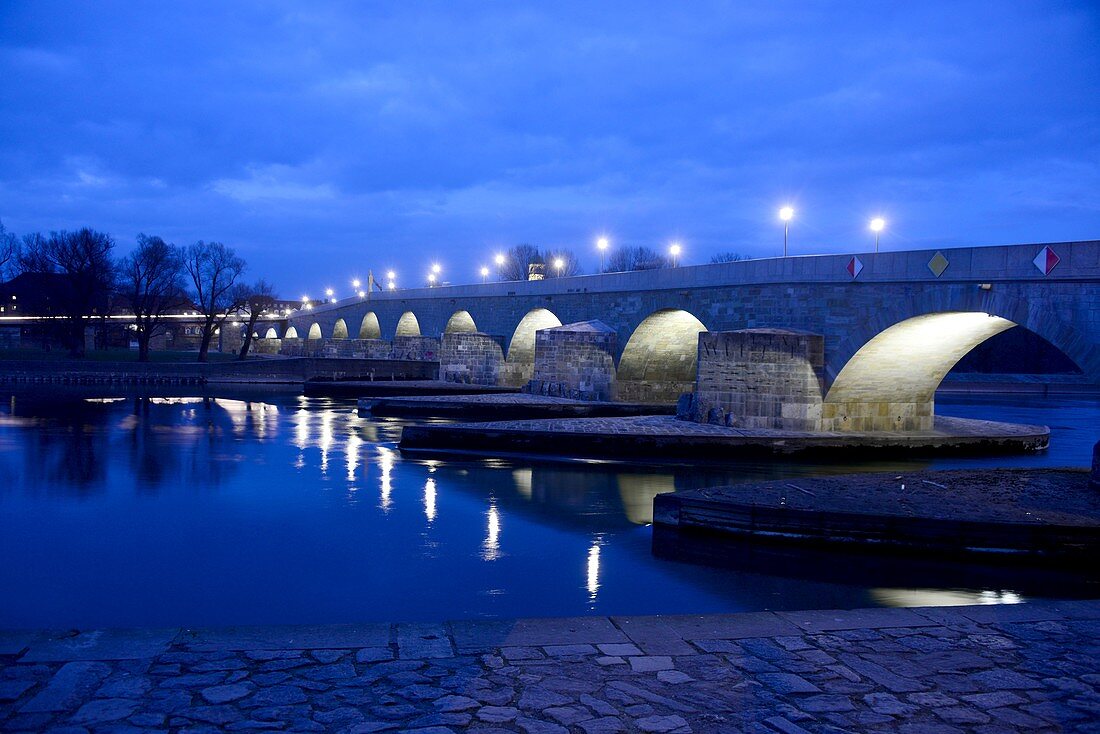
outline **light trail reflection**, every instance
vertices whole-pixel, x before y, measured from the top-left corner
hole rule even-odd
[[[434,478],[428,478],[425,483],[424,488],[424,509],[426,517],[429,523],[433,522],[436,516],[436,487]]]
[[[394,461],[394,453],[391,449],[383,447],[378,447],[378,462],[380,470],[380,498],[379,507],[384,513],[388,513],[391,507],[391,492],[392,488],[391,481],[391,473]]]
[[[482,559],[489,561],[498,559],[501,556],[499,539],[500,533],[500,518],[499,513],[495,505],[491,503],[487,513],[487,531],[481,555]]]
[[[586,586],[589,596],[590,603],[595,603],[600,586],[599,579],[600,555],[600,540],[598,538],[593,541],[588,553],[586,573]]]

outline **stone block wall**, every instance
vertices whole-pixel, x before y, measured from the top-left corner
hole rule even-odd
[[[481,385],[496,385],[501,383],[504,364],[503,337],[484,334],[483,333],[447,333],[442,336],[440,348],[440,379],[451,382]]]
[[[392,358],[404,360],[438,361],[440,352],[440,339],[435,337],[417,336],[396,336],[392,344]]]
[[[757,429],[817,430],[821,420],[824,377],[824,342],[820,335],[793,330],[771,329],[747,329],[727,332],[703,332],[699,334],[697,378],[693,395],[682,401],[678,413],[684,418],[698,422]]]
[[[608,401],[613,398],[615,383],[615,369],[614,356],[617,345],[617,335],[611,328],[599,321],[589,321],[540,330],[536,333],[535,359],[533,375],[523,392],[588,400]]]

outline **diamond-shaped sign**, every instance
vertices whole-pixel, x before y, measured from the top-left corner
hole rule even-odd
[[[1060,261],[1059,256],[1048,246],[1044,246],[1033,260],[1033,263],[1044,276],[1049,274]]]
[[[949,262],[942,252],[938,252],[928,261],[927,266],[929,269],[937,278],[941,276],[943,272],[947,269]]]
[[[863,268],[863,264],[859,258],[854,255],[846,265],[846,269],[852,278],[857,277]]]

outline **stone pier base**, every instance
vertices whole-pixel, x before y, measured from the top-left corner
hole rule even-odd
[[[819,429],[822,404],[824,349],[822,336],[805,332],[773,329],[748,329],[728,332],[700,332],[699,337],[698,370],[693,394],[683,397],[678,413],[681,417],[697,422],[756,429],[777,429],[810,431]]]
[[[493,385],[503,384],[502,377],[504,366],[503,337],[477,333],[448,333],[443,335],[440,348],[440,377],[443,381],[480,385]]]
[[[396,359],[413,360],[434,361],[438,360],[440,351],[440,339],[432,337],[420,336],[395,336],[392,345],[392,358]]]
[[[617,339],[616,332],[601,321],[587,321],[539,330],[536,334],[534,376],[524,389],[525,392],[587,400],[611,400],[614,392],[615,380],[614,356]]]

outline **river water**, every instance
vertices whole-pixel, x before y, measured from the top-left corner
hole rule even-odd
[[[779,609],[1021,601],[1037,597],[1098,595],[1097,578],[1005,566],[966,565],[942,560],[834,559],[818,551],[723,551],[724,556],[699,564],[652,550],[651,502],[659,492],[725,483],[830,472],[1009,466],[1085,466],[1100,432],[1100,405],[1095,399],[1063,400],[1025,398],[940,400],[942,414],[1051,425],[1051,450],[1029,456],[827,464],[781,459],[708,466],[484,459],[429,460],[397,451],[403,421],[358,416],[353,402],[274,392],[227,392],[205,397],[83,396],[52,390],[2,395],[0,422],[0,628],[40,627],[201,626],[601,614],[703,613]]]

